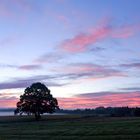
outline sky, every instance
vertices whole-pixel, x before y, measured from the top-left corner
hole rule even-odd
[[[100,106],[109,107],[126,106],[133,107],[140,106],[140,14],[140,0],[56,0],[0,0],[0,108],[16,107],[16,103],[19,99],[20,95],[24,94],[24,89],[35,82],[42,82],[50,89],[53,96],[57,98],[60,108],[66,109],[87,108],[94,108]]]

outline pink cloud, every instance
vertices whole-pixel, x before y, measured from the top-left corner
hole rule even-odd
[[[123,26],[119,28],[113,31],[115,32],[112,33],[112,37],[115,38],[120,38],[125,39],[123,38],[128,38],[134,35],[136,31],[136,27],[134,26],[124,26],[123,28]]]
[[[99,94],[97,97],[97,93],[91,93],[91,96],[87,95],[89,96],[84,95],[83,97],[82,95],[69,98],[58,98],[59,104],[61,109],[62,108],[68,109],[85,108],[95,108],[101,106],[108,107],[110,106],[115,107],[126,106],[133,107],[140,106],[140,92],[136,92],[122,93],[117,92],[119,93],[114,92],[110,93],[110,91],[108,94],[98,93]]]
[[[9,108],[16,107],[16,102],[17,104],[18,100],[16,97],[10,97],[4,98],[6,97],[1,97],[0,100],[0,108]]]
[[[110,28],[105,27],[101,27],[101,28],[91,32],[92,33],[82,34],[83,33],[79,34],[71,39],[66,40],[61,44],[61,48],[66,51],[74,53],[78,52],[82,52],[88,49],[89,45],[93,44],[100,40],[105,38],[109,35],[111,31]]]
[[[110,20],[108,19],[104,19],[99,23],[97,27],[96,26],[94,27],[89,31],[85,33],[80,33],[76,35],[72,38],[64,40],[60,45],[60,48],[65,51],[68,52],[73,53],[77,53],[87,51],[90,47],[90,45],[92,45],[100,41],[102,41],[109,38],[112,39],[112,38],[121,39],[128,38],[134,35],[135,35],[136,32],[138,28],[135,26],[129,26],[127,25],[119,27],[111,27],[110,24]]]
[[[109,107],[109,106],[114,107],[126,106],[133,107],[140,106],[140,92],[138,91],[136,92],[104,92],[92,93],[78,94],[72,97],[63,98],[57,97],[60,108],[66,109],[89,108],[95,108],[100,106]],[[16,107],[16,104],[18,100],[16,97],[10,97],[10,95],[5,96],[7,97],[0,97],[0,106],[1,108],[12,107]]]

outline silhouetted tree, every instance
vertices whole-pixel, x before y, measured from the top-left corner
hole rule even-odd
[[[50,93],[50,90],[43,84],[39,82],[35,83],[34,82],[31,86],[26,88],[23,95],[20,96],[20,100],[21,101],[17,102],[17,109],[15,110],[15,114],[19,113],[20,114],[25,113],[29,115],[30,114],[35,114],[36,121],[37,120],[41,118],[40,114],[47,113],[51,113],[55,112],[56,109],[59,109],[57,99],[53,97]]]

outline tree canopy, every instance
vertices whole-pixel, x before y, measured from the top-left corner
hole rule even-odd
[[[28,87],[24,90],[24,94],[20,96],[20,100],[21,101],[17,102],[17,109],[15,110],[15,114],[20,114],[24,113],[29,114],[35,114],[35,116],[37,120],[41,117],[40,114],[47,113],[54,113],[56,109],[59,109],[58,103],[56,98],[52,98],[54,97],[50,94],[50,90],[43,84],[39,82],[35,83],[32,84],[32,85]]]

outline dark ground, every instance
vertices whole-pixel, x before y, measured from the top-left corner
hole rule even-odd
[[[140,118],[132,117],[113,118],[109,117],[98,117],[75,115],[58,115],[53,116],[43,116],[41,120],[36,122],[33,116],[22,116],[0,117],[0,140],[140,140]]]

